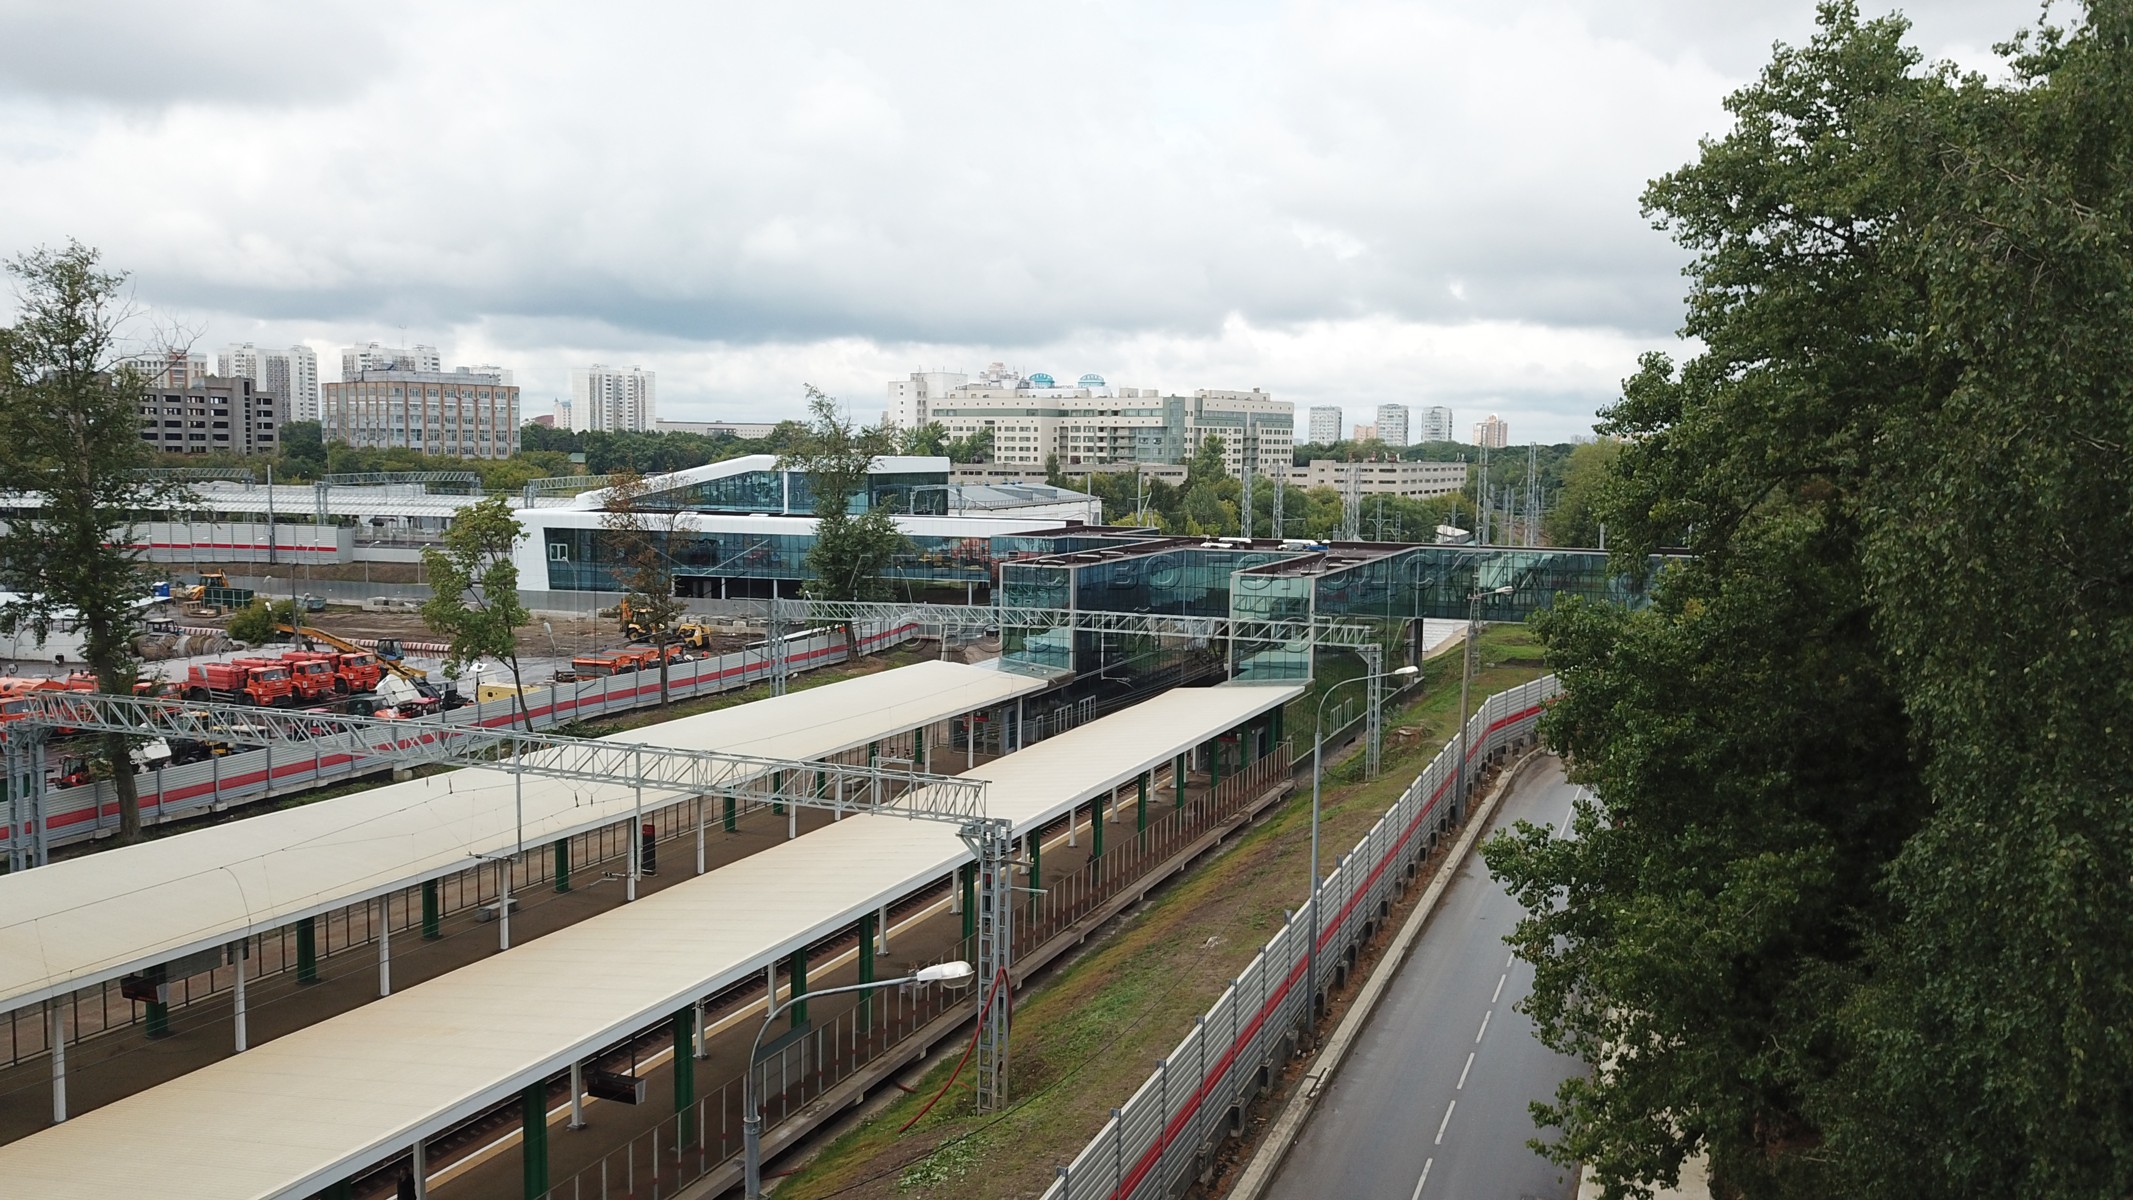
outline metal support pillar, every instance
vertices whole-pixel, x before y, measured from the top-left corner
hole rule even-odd
[[[966,864],[958,869],[959,885],[958,889],[961,899],[961,937],[967,941],[973,937],[977,930],[977,908],[975,897],[978,868],[976,864]]]
[[[807,1002],[801,998],[807,993],[807,952],[804,947],[792,952],[788,960],[788,972],[790,995],[794,998],[790,1005],[791,1027],[796,1030],[807,1024]]]
[[[1105,824],[1102,796],[1092,801],[1092,819],[1091,823],[1092,845],[1090,857],[1092,863],[1100,861],[1104,854],[1104,828]]]
[[[421,886],[422,923],[422,937],[426,940],[438,940],[441,936],[441,912],[437,880],[424,880]]]
[[[876,925],[878,934],[878,943],[877,954],[886,955],[890,952],[890,914],[888,906],[884,904],[878,909]]]
[[[567,893],[571,891],[569,842],[567,838],[560,838],[553,843],[554,889],[555,893]]]
[[[46,1002],[47,1036],[51,1056],[52,1086],[52,1123],[57,1124],[67,1121],[66,1069],[66,1038],[64,1004],[67,997],[55,997]]]
[[[150,1001],[145,1004],[144,1025],[145,1036],[152,1039],[159,1039],[172,1035],[169,1004],[163,1001]],[[164,967],[156,966],[150,974],[159,983],[167,985]]]
[[[391,958],[389,897],[381,896],[378,900],[378,914],[379,920],[377,937],[379,996],[386,997],[391,995]]]
[[[417,1139],[413,1144],[410,1153],[410,1170],[415,1200],[427,1200],[428,1192],[427,1178],[428,1172],[426,1140]]]
[[[1189,772],[1187,766],[1187,754],[1180,753],[1174,758],[1172,766],[1172,778],[1174,794],[1174,807],[1182,809],[1186,803]]]
[[[684,1117],[695,1101],[694,1004],[676,1011],[672,1016],[673,1057],[675,1113]],[[692,1122],[677,1121],[677,1148],[685,1147],[691,1143]]]
[[[314,984],[319,982],[317,955],[315,918],[307,916],[296,921],[297,981],[303,984]]]
[[[702,875],[707,869],[705,829],[704,798],[699,795],[694,801],[695,849],[695,874]]]
[[[544,1200],[549,1190],[549,1166],[546,1091],[544,1083],[537,1081],[523,1088],[521,1095],[523,1191],[524,1200]]]
[[[858,923],[858,983],[872,983],[876,976],[875,944],[876,936],[874,927],[878,918],[873,913],[860,916]],[[862,1034],[871,1033],[874,1003],[872,995],[863,993],[858,1000],[858,1008],[855,1018],[857,1031]]]
[[[633,813],[628,842],[630,849],[629,865],[626,883],[626,902],[636,900],[643,871],[643,787],[642,754],[641,746],[634,753],[637,780],[634,789]]]
[[[1148,824],[1148,805],[1152,780],[1152,771],[1144,771],[1137,777],[1137,799],[1136,822],[1140,848],[1145,849]]]
[[[1013,941],[1014,892],[1013,861],[1014,839],[1011,825],[1004,821],[971,821],[960,834],[977,856],[978,889],[975,902],[978,918],[975,942],[978,992],[982,1009],[978,1015],[975,1084],[978,1111],[1004,1110],[1007,1103]]]
[[[1210,796],[1217,792],[1221,781],[1222,761],[1222,748],[1219,736],[1207,745],[1207,754],[1210,778]]]
[[[737,832],[737,798],[730,794],[723,798],[723,829],[729,833]]]
[[[503,857],[498,860],[499,887],[498,922],[499,952],[510,949],[510,915],[514,904],[511,886],[513,858]]]
[[[234,1051],[240,1054],[248,1049],[247,1008],[247,963],[250,941],[249,936],[233,945],[233,1017]]]
[[[1367,731],[1366,756],[1366,772],[1368,777],[1375,778],[1380,772],[1382,753],[1382,718],[1383,696],[1382,651],[1375,645],[1359,649],[1358,654],[1363,658],[1368,676],[1365,686],[1367,693],[1366,727]]]
[[[584,1066],[582,1061],[573,1061],[570,1070],[569,1085],[571,1093],[570,1100],[570,1115],[568,1119],[567,1128],[574,1130],[582,1129],[587,1126],[583,1116],[584,1078]]]
[[[1042,830],[1031,831],[1027,838],[1028,862],[1028,887],[1030,891],[1030,909],[1033,920],[1037,913],[1042,893],[1042,870],[1041,857],[1043,845]]]

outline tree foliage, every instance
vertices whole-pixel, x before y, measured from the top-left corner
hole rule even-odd
[[[874,458],[893,452],[894,436],[884,427],[862,428],[845,415],[834,399],[810,385],[806,392],[812,418],[804,438],[778,461],[781,468],[805,472],[815,518],[814,540],[806,559],[811,578],[806,586],[810,597],[840,600],[880,600],[892,597],[887,573],[898,555],[908,550],[909,542],[895,522],[891,505],[874,502],[867,489]],[[846,625],[848,646],[856,651],[856,630]]]
[[[687,605],[676,593],[670,548],[677,538],[695,529],[694,515],[686,509],[649,503],[650,487],[643,476],[629,469],[610,479],[601,525],[607,531],[614,562],[613,575],[625,592],[624,603],[632,621],[642,625],[655,645],[665,646],[672,641],[672,626],[687,612]],[[660,659],[660,686],[661,704],[669,698],[669,663],[663,655]]]
[[[62,626],[77,630],[102,692],[128,694],[139,664],[131,643],[141,627],[139,604],[146,590],[132,529],[143,511],[170,498],[171,490],[145,481],[137,471],[150,457],[140,437],[140,405],[147,388],[138,373],[117,367],[119,327],[126,315],[122,275],[100,270],[97,251],[73,241],[61,250],[37,249],[6,264],[18,287],[18,321],[0,332],[0,491],[41,494],[42,506],[11,515],[0,535],[0,581],[15,597],[0,607],[0,628],[31,630],[41,637]],[[120,841],[140,838],[140,815],[131,769],[113,771],[121,818]],[[102,740],[110,764],[131,762],[125,735],[112,733]]]
[[[1530,1007],[1549,1041],[1607,1067],[1567,1085],[1542,1119],[1561,1128],[1560,1157],[1592,1161],[1613,1196],[1668,1178],[1687,1152],[1707,1151],[1721,1196],[2121,1196],[2133,1191],[2133,926],[2133,688],[2133,466],[2133,4],[2098,0],[2079,27],[2016,41],[2004,83],[1920,65],[1900,17],[1863,21],[1849,4],[1828,4],[1808,45],[1780,48],[1761,78],[1728,100],[1735,128],[1648,192],[1648,207],[1695,255],[1686,331],[1702,348],[1683,364],[1648,356],[1601,427],[1627,440],[1590,503],[1625,567],[1660,545],[1687,544],[1697,559],[1660,579],[1651,608],[1631,614],[1565,603],[1538,623],[1569,690],[1545,727],[1595,793],[1566,842],[1529,827],[1488,847],[1489,862],[1530,910],[1514,941],[1538,969]]]
[[[518,695],[517,704],[525,731],[533,732],[517,650],[517,632],[532,616],[520,598],[513,548],[524,531],[505,498],[497,495],[461,510],[444,534],[442,546],[424,549],[423,559],[433,596],[420,609],[426,625],[447,638],[446,666],[455,673],[487,657],[510,664]]]

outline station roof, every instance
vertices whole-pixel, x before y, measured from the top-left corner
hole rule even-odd
[[[0,1148],[0,1179],[49,1200],[150,1193],[178,1200],[304,1196],[360,1171],[748,975],[970,861],[970,854],[947,822],[866,815],[851,817],[637,901],[221,1061]],[[988,805],[1023,832],[1302,693],[1300,687],[1235,684],[1174,691],[999,759],[974,773],[992,781]]]
[[[447,772],[0,877],[0,1013],[459,870],[520,844],[519,803],[523,802],[523,845],[535,846],[626,818],[635,803],[635,790],[527,774],[520,796],[512,772],[484,767]],[[795,760],[819,759],[910,729],[1044,690],[1048,681],[982,666],[926,662],[634,730],[613,740]],[[645,792],[648,809],[685,799],[679,792]]]

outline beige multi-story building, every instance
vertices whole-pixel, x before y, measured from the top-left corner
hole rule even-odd
[[[281,429],[287,419],[287,401],[258,389],[250,378],[206,376],[188,387],[153,387],[140,403],[142,441],[165,453],[202,454],[218,451],[249,455],[275,453],[281,446]]]
[[[1025,376],[996,362],[975,377],[955,372],[918,372],[888,385],[888,422],[911,429],[936,422],[957,439],[990,430],[995,462],[1041,466],[1055,456],[1063,470],[1112,463],[1183,463],[1211,435],[1222,439],[1226,469],[1233,475],[1287,468],[1292,458],[1294,405],[1261,391],[1199,390],[1188,396],[1162,394],[1156,389],[1109,386],[1101,376],[1086,373],[1068,387],[1041,372]]]
[[[1378,427],[1374,424],[1359,424],[1353,425],[1352,434],[1352,440],[1359,442],[1372,440],[1378,438]]]
[[[1463,490],[1468,480],[1468,465],[1463,462],[1389,460],[1350,462],[1334,460],[1313,460],[1306,466],[1293,467],[1288,474],[1288,485],[1297,487],[1347,489],[1352,472],[1361,494],[1386,494],[1418,499],[1457,493]]]
[[[167,390],[192,388],[201,385],[211,376],[206,356],[181,350],[148,352],[119,359],[116,366],[132,368],[143,376],[149,388]]]
[[[1497,414],[1492,414],[1475,425],[1473,441],[1475,445],[1495,449],[1504,448],[1508,443],[1508,426]]]
[[[362,370],[352,378],[323,386],[321,421],[323,440],[361,447],[411,449],[427,454],[465,458],[507,458],[519,447],[519,389],[494,372],[476,372],[463,368],[455,371]]]
[[[634,366],[627,369],[615,368],[596,363],[588,369],[573,369],[569,427],[578,431],[620,432],[624,431],[647,432],[656,429],[656,373]]]
[[[217,355],[216,374],[225,377],[244,377],[252,379],[258,389],[287,400],[289,420],[318,420],[319,392],[317,353],[307,346],[297,345],[282,349],[261,349],[250,343],[226,345]]]

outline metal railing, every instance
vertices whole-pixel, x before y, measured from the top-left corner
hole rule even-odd
[[[1244,1105],[1271,1084],[1311,1011],[1302,984],[1308,946],[1310,905],[1303,904],[1140,1087],[1069,1164],[1063,1165],[1042,1200],[1152,1200],[1177,1194],[1179,1183],[1203,1170],[1223,1134],[1241,1129]],[[1389,916],[1396,893],[1459,819],[1457,780],[1532,735],[1545,702],[1560,690],[1552,676],[1487,697],[1468,723],[1466,762],[1458,763],[1458,738],[1448,743],[1371,829],[1325,878],[1320,894],[1321,927],[1316,931],[1324,976],[1341,978],[1352,963],[1348,956]]]

